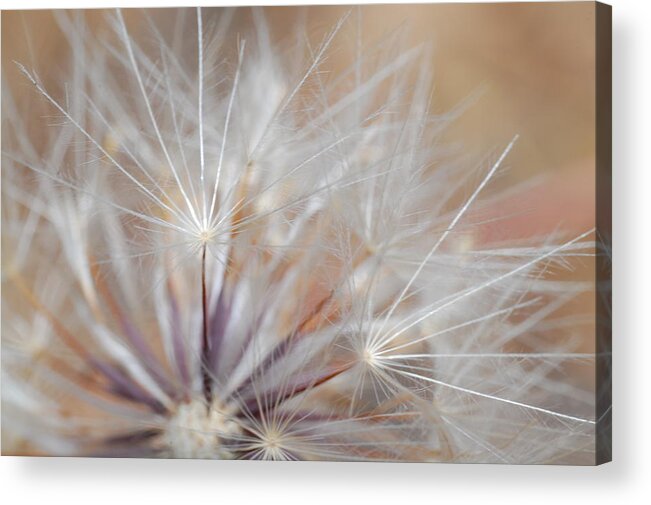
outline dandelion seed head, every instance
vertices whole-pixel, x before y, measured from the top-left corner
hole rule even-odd
[[[279,460],[286,459],[286,450],[285,443],[282,432],[281,432],[274,427],[271,427],[262,434],[259,445],[262,452],[261,455],[262,459],[273,460]]]
[[[199,230],[198,233],[197,238],[200,245],[203,246],[207,245],[211,243],[215,240],[218,235],[217,229],[213,228],[205,228]]]
[[[361,358],[363,363],[372,368],[376,366],[378,363],[376,354],[372,348],[366,348],[363,352]]]
[[[197,399],[186,403],[181,403],[168,420],[161,436],[161,443],[165,452],[174,458],[185,458],[204,459],[208,458],[231,459],[235,456],[223,441],[241,433],[241,428],[229,415],[225,408],[216,403],[207,407],[203,401]]]
[[[331,28],[307,38],[303,24],[277,41],[261,10],[180,10],[171,34],[146,16],[106,13],[107,36],[91,37],[82,12],[56,12],[53,16],[71,46],[64,86],[41,81],[30,64],[17,67],[45,116],[62,120],[34,137],[28,131],[38,124],[3,85],[3,120],[9,119],[3,141],[2,202],[3,268],[3,436],[34,453],[179,458],[515,462],[584,461],[592,455],[594,396],[576,380],[567,385],[567,363],[579,363],[567,331],[577,320],[560,316],[561,308],[586,288],[583,282],[556,282],[553,272],[590,248],[591,231],[569,238],[552,236],[515,244],[481,243],[469,213],[485,197],[500,201],[491,183],[515,145],[516,137],[479,164],[466,167],[438,150],[449,118],[430,117],[431,63],[422,47],[405,47],[398,33],[364,47],[341,73],[326,68],[343,32],[359,25],[347,13]]]

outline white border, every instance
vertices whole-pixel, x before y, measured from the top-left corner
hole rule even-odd
[[[649,65],[651,44],[650,2],[646,0],[612,0],[613,14],[614,158],[613,162],[614,266],[614,461],[602,467],[531,467],[468,465],[356,464],[309,463],[293,464],[234,462],[0,458],[0,497],[5,503],[90,504],[170,503],[188,505],[197,503],[322,504],[457,504],[475,503],[483,505],[516,503],[522,505],[580,503],[651,503],[651,392],[651,333],[650,329],[651,297],[651,156],[651,82]],[[160,1],[139,0],[130,2],[95,1],[92,6],[158,6],[244,4],[248,2]],[[89,0],[35,1],[0,0],[0,8],[89,7]],[[281,4],[300,4],[306,2],[286,0]],[[256,5],[279,3],[255,0]]]
[[[421,0],[404,1],[398,0],[377,0],[373,1],[365,0],[236,0],[97,0],[90,1],[86,0],[0,0],[0,9],[42,9],[103,8],[120,7],[125,8],[134,7],[158,7],[233,6],[240,5],[244,6],[257,5],[261,6],[284,5],[305,5],[309,4],[322,5],[386,4],[418,4],[441,3],[495,3],[491,0],[474,0],[468,1],[440,0],[436,2]],[[644,0],[616,0],[605,2],[613,5],[625,4],[636,5],[645,5]],[[518,3],[527,0],[506,0],[501,3]],[[539,2],[561,2],[565,0],[535,0]]]

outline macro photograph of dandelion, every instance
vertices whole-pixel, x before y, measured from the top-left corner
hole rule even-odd
[[[608,128],[609,87],[599,87],[598,76],[609,76],[609,12],[592,1],[542,4],[458,4],[4,11],[2,21],[2,454],[19,456],[593,465],[610,461],[610,189],[609,144],[597,140]]]

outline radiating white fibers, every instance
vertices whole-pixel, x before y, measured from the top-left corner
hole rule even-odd
[[[517,141],[517,135],[487,161],[472,167],[458,161],[439,139],[454,115],[430,116],[431,58],[424,47],[404,48],[398,31],[364,47],[359,36],[353,65],[338,71],[326,70],[343,31],[356,29],[361,11],[350,11],[313,46],[302,25],[278,38],[261,10],[177,9],[170,23],[155,22],[148,12],[107,12],[92,31],[85,11],[53,11],[53,20],[68,40],[67,57],[55,62],[16,62],[23,76],[18,87],[3,82],[2,275],[2,434],[5,453],[300,460],[380,460],[523,463],[591,463],[594,459],[594,392],[576,374],[594,367],[593,355],[578,352],[574,329],[585,322],[561,309],[594,284],[558,280],[553,274],[593,251],[594,232],[497,243],[476,240],[479,224],[468,215],[487,198],[500,202],[491,185]],[[41,81],[37,68],[46,65],[50,74],[61,68],[62,79]]]

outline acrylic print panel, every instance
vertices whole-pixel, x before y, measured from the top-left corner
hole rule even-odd
[[[467,4],[342,7],[227,8],[4,12],[2,18],[2,452],[11,455],[543,464],[593,464],[609,460],[610,98],[609,9],[589,2],[575,3]]]

